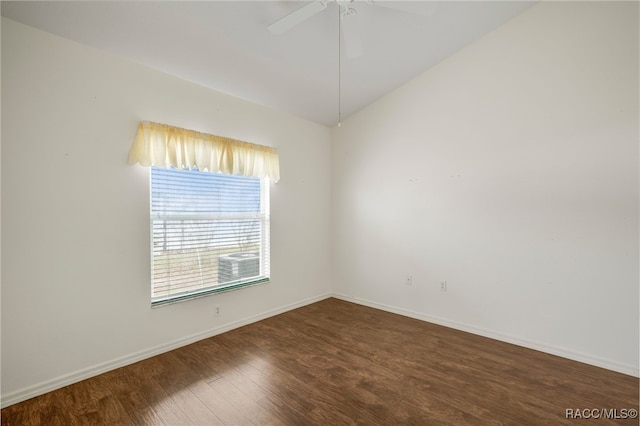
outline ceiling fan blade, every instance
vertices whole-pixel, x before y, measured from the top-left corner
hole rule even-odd
[[[364,52],[356,13],[344,13],[341,19],[343,42],[344,40],[345,49],[347,57],[351,59],[357,58],[363,56]]]
[[[275,34],[282,34],[318,13],[326,9],[327,5],[327,1],[314,1],[294,11],[268,26],[268,29]]]
[[[396,10],[428,17],[432,16],[438,10],[438,3],[434,1],[376,1],[372,4],[390,9]]]

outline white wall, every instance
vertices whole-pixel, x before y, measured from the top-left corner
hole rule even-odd
[[[330,129],[222,94],[2,18],[2,406],[94,374],[274,313],[327,297],[330,293]],[[127,156],[140,120],[151,120],[276,147],[280,154],[282,180],[271,189],[272,225],[272,282],[262,285],[154,309],[150,308],[150,284],[148,168],[126,165]],[[223,315],[214,318],[213,304],[220,304]]]
[[[471,331],[638,376],[639,295],[638,54],[638,2],[542,2],[348,120],[332,132],[333,255],[334,291],[346,299]],[[405,285],[406,274],[413,274],[413,286]],[[442,280],[449,284],[446,293],[439,289]]]

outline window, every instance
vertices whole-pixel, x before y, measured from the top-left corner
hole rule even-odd
[[[140,124],[129,154],[128,163],[150,167],[152,272],[151,277],[151,305],[155,306],[269,281],[270,276],[269,233],[269,184],[278,182],[280,176],[278,152],[276,148],[143,120]]]
[[[270,276],[269,253],[269,178],[264,178],[214,173],[192,169],[161,168],[153,166],[151,170],[151,199],[152,305],[155,306],[268,281]]]

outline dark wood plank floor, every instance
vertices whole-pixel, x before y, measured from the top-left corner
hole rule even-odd
[[[613,416],[624,417],[626,409],[638,409],[639,382],[636,378],[466,333],[334,299],[328,299],[60,389],[2,410],[2,425],[308,425],[364,424],[369,425],[482,425],[639,424],[637,419],[566,419],[566,409],[617,409]]]

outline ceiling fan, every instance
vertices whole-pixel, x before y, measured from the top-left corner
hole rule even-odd
[[[352,6],[355,0],[320,0],[311,2],[274,22],[267,27],[273,34],[282,34],[288,31],[294,27],[326,9],[329,3],[334,2],[338,5],[340,12],[341,29],[347,57],[352,58],[356,58],[362,56],[364,52],[356,17],[358,12]],[[388,1],[374,2],[374,0],[365,0],[366,3],[387,8],[426,16],[430,16],[434,14],[437,7],[437,3],[433,1],[408,2],[402,1]]]

